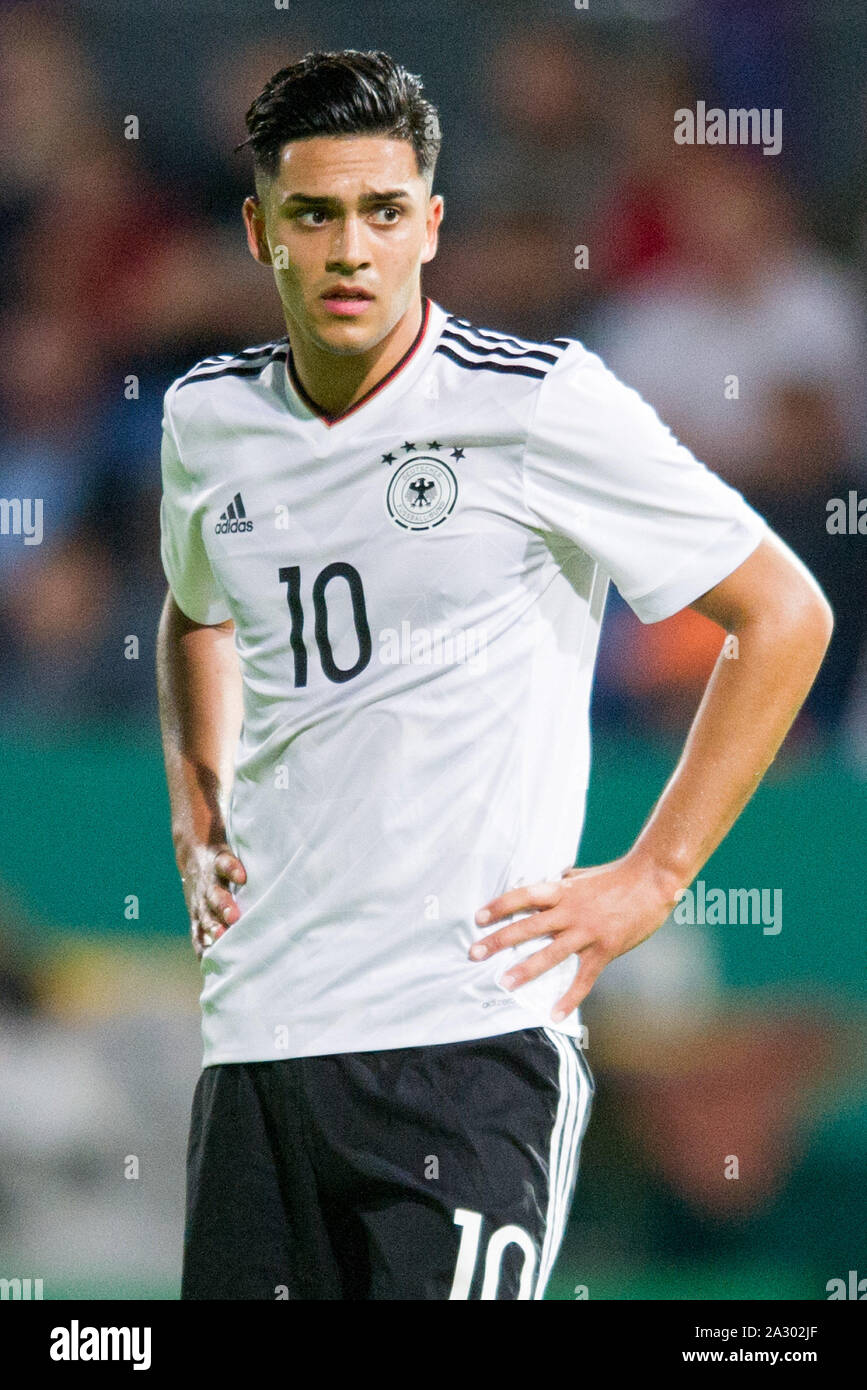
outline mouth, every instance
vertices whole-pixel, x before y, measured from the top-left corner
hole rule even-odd
[[[355,316],[364,312],[373,301],[373,296],[362,287],[338,286],[324,292],[320,297],[328,310],[332,313],[339,316]]]

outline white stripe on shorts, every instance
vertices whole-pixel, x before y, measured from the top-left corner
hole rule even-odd
[[[549,1276],[562,1241],[569,1212],[569,1196],[572,1186],[591,1095],[590,1085],[576,1051],[578,1043],[570,1036],[545,1027],[544,1032],[556,1047],[560,1056],[559,1075],[560,1094],[552,1133],[549,1163],[549,1192],[546,1223],[537,1282],[533,1297],[537,1301],[543,1299]]]

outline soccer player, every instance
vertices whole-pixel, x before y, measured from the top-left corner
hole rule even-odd
[[[382,52],[312,53],[273,76],[246,115],[257,190],[242,207],[250,253],[273,272],[288,335],[196,364],[165,393],[161,551],[169,587],[158,639],[159,693],[175,847],[202,976],[204,1063],[194,1097],[189,1146],[182,1299],[542,1299],[562,1239],[593,1089],[578,1009],[605,965],[657,931],[755,790],[807,694],[829,639],[832,615],[814,580],[742,498],[681,446],[649,407],[574,338],[534,342],[467,322],[421,294],[421,267],[435,256],[444,203],[431,189],[440,124],[417,79]],[[675,771],[634,844],[615,862],[574,870],[590,758],[587,705],[609,578],[645,623],[692,606],[738,638],[737,660],[722,652]]]

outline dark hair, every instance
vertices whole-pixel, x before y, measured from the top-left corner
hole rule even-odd
[[[252,147],[255,171],[272,177],[277,171],[282,148],[288,141],[322,135],[381,134],[410,141],[414,149],[419,173],[431,180],[442,140],[437,108],[422,95],[423,82],[382,51],[364,52],[348,49],[334,52],[314,51],[274,74],[246,112],[245,122],[249,135],[235,150]]]

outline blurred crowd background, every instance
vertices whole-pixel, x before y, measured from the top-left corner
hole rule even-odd
[[[247,255],[239,213],[251,179],[242,115],[269,75],[312,48],[385,48],[423,79],[441,114],[444,143],[435,185],[447,204],[438,257],[425,271],[424,290],[446,308],[479,324],[531,337],[578,336],[645,397],[696,455],[740,489],[819,577],[838,620],[826,664],[763,791],[703,876],[710,884],[783,888],[786,920],[779,937],[755,927],[668,927],[608,970],[588,1003],[589,1056],[599,1087],[571,1227],[550,1296],[633,1297],[825,1297],[824,1282],[867,1260],[864,1144],[867,1110],[861,1054],[867,778],[867,535],[828,533],[828,500],[867,495],[867,421],[863,385],[867,329],[867,9],[851,0],[825,7],[798,0],[592,0],[585,11],[564,0],[293,2],[83,0],[78,6],[0,3],[0,231],[5,291],[0,317],[0,497],[44,498],[44,543],[0,535],[0,822],[6,850],[0,883],[0,1276],[44,1276],[52,1294],[176,1297],[186,1124],[199,1058],[196,972],[174,874],[159,751],[153,664],[155,630],[165,588],[159,557],[160,425],[164,389],[199,358],[269,340],[286,332],[270,275]],[[718,628],[690,612],[645,628],[611,592],[594,699],[597,753],[582,863],[623,852],[662,785],[722,642]],[[674,111],[696,105],[782,109],[782,151],[674,144]],[[722,1181],[723,1156],[741,1155],[741,1178]]]

